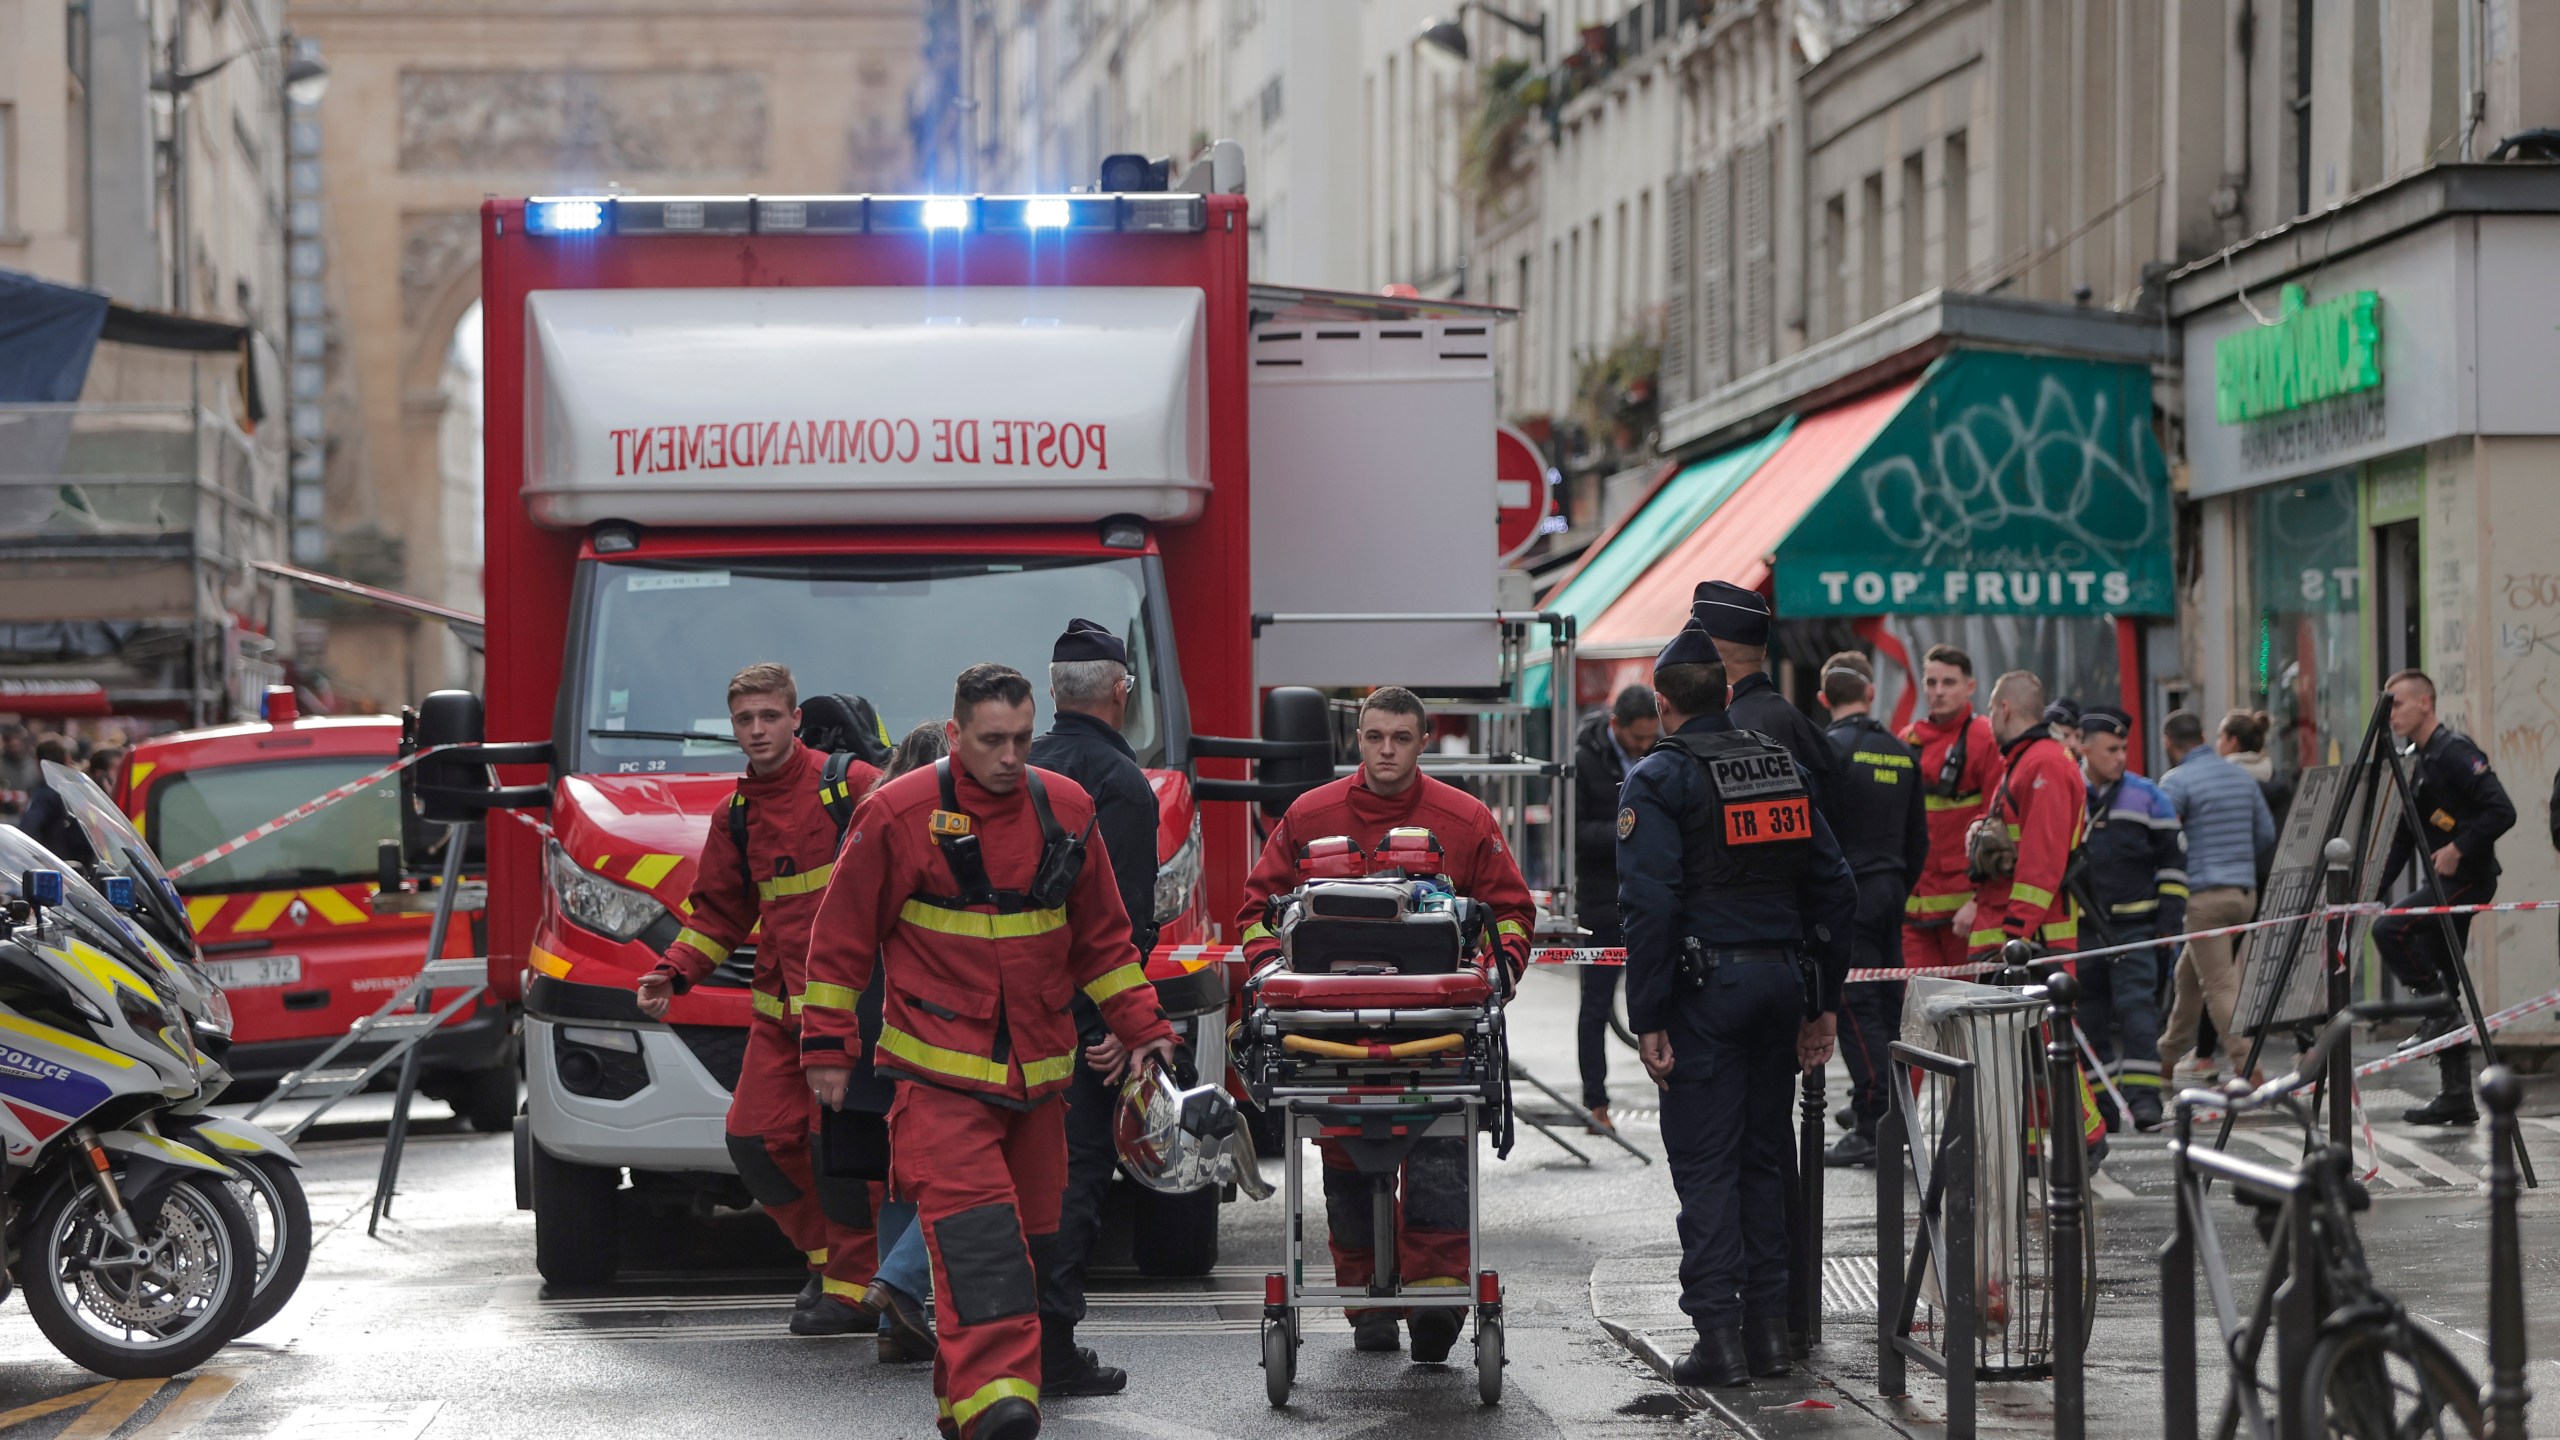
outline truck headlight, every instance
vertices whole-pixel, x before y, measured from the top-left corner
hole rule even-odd
[[[653,896],[610,880],[576,863],[556,840],[547,845],[552,885],[565,915],[579,925],[620,941],[632,941],[668,911]]]
[[[1198,814],[1195,808],[1188,836],[1176,853],[1160,864],[1154,888],[1154,920],[1159,925],[1168,924],[1184,915],[1190,908],[1201,883],[1202,873],[1202,834]]]

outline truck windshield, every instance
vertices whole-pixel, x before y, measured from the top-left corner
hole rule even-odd
[[[1130,640],[1133,689],[1125,732],[1143,765],[1161,760],[1163,734],[1146,567],[1136,557],[997,560],[935,556],[829,556],[687,561],[590,561],[582,568],[581,615],[567,669],[581,687],[564,712],[563,750],[581,773],[738,772],[745,761],[727,737],[726,684],[746,664],[770,659],[791,667],[803,696],[837,693],[867,697],[884,719],[893,742],[919,723],[947,719],[954,677],[970,664],[992,662],[1012,666],[1032,681],[1044,730],[1052,715],[1046,672],[1053,642],[1071,616],[1092,619]]]
[[[203,853],[322,794],[380,767],[381,758],[356,756],[231,765],[191,770],[163,778],[150,788],[149,834],[161,859],[173,865]],[[397,780],[385,779],[278,832],[183,876],[177,883],[184,893],[224,892],[357,882],[376,875],[378,842],[399,836]]]

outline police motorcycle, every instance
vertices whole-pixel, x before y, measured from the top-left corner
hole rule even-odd
[[[231,1186],[233,1168],[161,1132],[165,1112],[197,1095],[203,1060],[161,962],[101,894],[21,831],[0,828],[0,1142],[8,1274],[47,1339],[72,1361],[111,1378],[164,1377],[197,1366],[237,1335],[255,1293],[255,1233]]]
[[[90,875],[111,905],[129,919],[135,939],[149,951],[190,1024],[201,1063],[198,1094],[171,1107],[161,1120],[162,1132],[230,1165],[232,1191],[256,1229],[257,1280],[242,1334],[263,1327],[290,1301],[307,1269],[314,1236],[298,1159],[286,1141],[256,1124],[207,1112],[233,1079],[221,1062],[232,1040],[233,1020],[227,996],[204,970],[183,900],[156,856],[118,805],[83,772],[48,760],[44,774],[91,845]]]

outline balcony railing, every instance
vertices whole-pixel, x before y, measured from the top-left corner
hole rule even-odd
[[[0,404],[0,552],[16,558],[131,559],[265,556],[274,548],[279,530],[280,478],[262,471],[255,442],[217,413],[186,405]]]

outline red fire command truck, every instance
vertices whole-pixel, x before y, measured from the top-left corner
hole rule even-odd
[[[1340,656],[1379,627],[1294,625],[1287,674],[1257,637],[1274,610],[1462,611],[1492,636],[1496,502],[1490,308],[1249,287],[1242,195],[1161,192],[1013,197],[620,197],[495,200],[481,211],[486,336],[487,707],[448,691],[421,710],[419,744],[490,742],[461,765],[432,758],[413,771],[420,806],[446,819],[499,806],[488,820],[492,990],[523,1002],[527,1108],[518,1128],[519,1200],[535,1211],[539,1269],[554,1282],[609,1278],[629,1206],[743,1205],[720,1124],[743,1051],[752,956],[742,951],[653,1025],[638,1014],[629,989],[678,933],[702,837],[744,768],[724,715],[725,680],[752,660],[787,662],[806,694],[865,696],[895,734],[947,716],[953,676],[971,662],[1005,662],[1044,685],[1051,641],[1072,615],[1128,636],[1134,689],[1126,729],[1159,799],[1161,943],[1149,967],[1165,1006],[1222,1072],[1230,928],[1255,842],[1253,813],[1332,775],[1323,702],[1303,688],[1396,680]],[[1215,1259],[1217,1194],[1143,1197],[1138,1262],[1158,1272],[1203,1272]],[[1494,646],[1407,630],[1402,649],[1495,685]],[[1292,571],[1265,547],[1281,538],[1301,548]],[[1278,415],[1269,446],[1248,417]]]
[[[385,911],[377,906],[380,845],[400,834],[396,783],[388,779],[175,880],[209,973],[228,995],[237,1029],[224,1065],[244,1084],[263,1085],[308,1062],[416,976],[430,918],[419,905]],[[402,724],[394,717],[300,717],[288,688],[269,692],[265,720],[164,735],[137,744],[124,767],[115,800],[162,859],[177,864],[394,761]],[[512,1006],[486,997],[455,1015],[420,1047],[422,1087],[480,1130],[504,1131],[518,1111]],[[474,956],[468,925],[448,938],[448,958]]]

